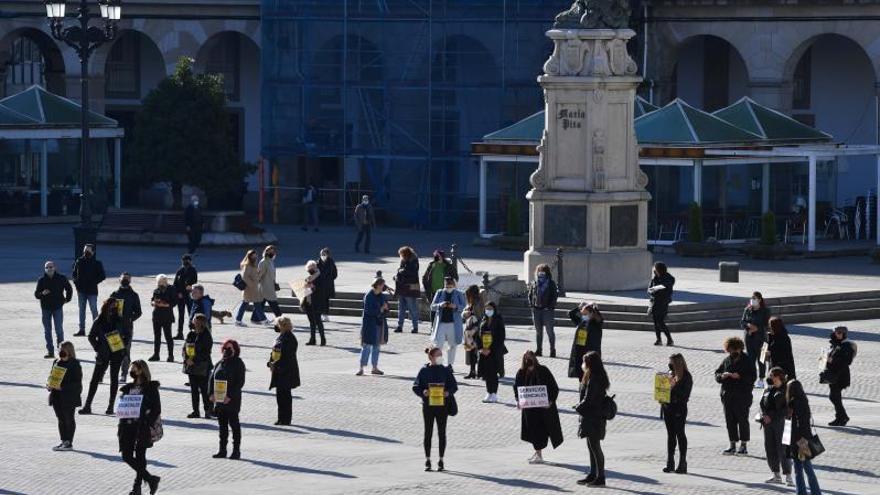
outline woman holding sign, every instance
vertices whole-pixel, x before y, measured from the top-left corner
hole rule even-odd
[[[222,359],[215,366],[209,380],[209,399],[214,403],[214,410],[218,420],[220,441],[219,450],[212,458],[225,458],[227,454],[227,444],[230,426],[232,429],[233,449],[229,459],[240,459],[241,430],[239,416],[241,405],[241,394],[245,381],[246,368],[240,357],[240,347],[236,340],[228,339],[223,344],[221,348]]]
[[[276,339],[270,355],[270,359],[267,364],[271,373],[270,390],[275,388],[277,408],[277,421],[273,424],[281,426],[290,426],[292,417],[292,401],[291,390],[300,386],[300,377],[296,353],[298,348],[298,342],[292,332],[293,325],[289,317],[283,316],[275,319],[275,331],[279,334]]]
[[[119,422],[118,431],[119,447],[123,461],[136,471],[136,475],[131,495],[140,495],[142,491],[141,485],[146,480],[151,494],[156,494],[161,477],[150,474],[147,470],[146,449],[153,446],[154,436],[154,429],[159,422],[161,407],[159,391],[159,382],[151,380],[151,375],[146,362],[142,360],[131,362],[130,375],[133,381],[122,386],[118,412]]]
[[[442,349],[435,347],[430,347],[424,350],[428,356],[429,362],[419,372],[413,384],[412,390],[422,401],[423,405],[422,409],[424,424],[424,448],[426,457],[425,471],[431,471],[431,444],[433,432],[433,423],[437,424],[439,447],[439,459],[437,471],[444,471],[444,457],[446,446],[446,427],[448,416],[457,414],[457,408],[454,401],[454,395],[457,391],[457,383],[450,369],[442,364]]]
[[[482,402],[495,404],[498,400],[497,395],[500,371],[503,367],[504,355],[507,351],[505,344],[506,333],[502,316],[497,311],[497,305],[493,302],[486,303],[485,316],[480,325],[479,333],[474,340],[479,357],[478,370],[486,385],[487,394]]]
[[[530,464],[543,464],[542,450],[551,442],[555,449],[564,441],[556,403],[559,390],[554,377],[548,368],[539,364],[535,353],[530,350],[524,353],[521,366],[516,375],[514,385],[514,394],[521,412],[521,439],[532,444],[535,452],[529,460]]]
[[[112,416],[118,385],[118,380],[122,360],[125,353],[125,344],[119,330],[119,323],[116,299],[108,298],[102,305],[99,316],[93,323],[88,336],[88,340],[96,353],[95,364],[88,391],[86,403],[79,413],[85,415],[92,413],[91,406],[98,387],[109,366],[110,372],[109,402],[105,413]]]
[[[590,471],[585,478],[577,481],[579,485],[600,486],[605,486],[605,461],[601,443],[605,436],[607,422],[604,409],[604,403],[607,391],[610,386],[610,381],[599,354],[593,350],[583,356],[582,365],[583,374],[579,391],[580,402],[575,408],[580,416],[580,424],[578,434],[580,438],[586,438],[590,461]]]
[[[569,371],[568,376],[580,380],[583,375],[582,367],[583,357],[587,352],[594,351],[601,354],[602,327],[604,319],[599,310],[597,304],[584,302],[569,312],[569,317],[576,327],[569,360]]]
[[[668,376],[669,390],[667,402],[660,401],[667,434],[667,464],[663,471],[667,473],[674,472],[680,474],[687,474],[687,468],[686,456],[687,450],[687,437],[685,433],[686,420],[688,411],[687,406],[693,385],[693,380],[682,353],[675,353],[670,356],[668,366],[670,372]],[[680,456],[678,467],[675,467],[674,456],[676,445],[678,446]]]
[[[195,314],[192,321],[193,329],[188,333],[183,347],[184,371],[188,376],[191,394],[192,411],[186,418],[200,418],[199,407],[199,399],[201,395],[206,419],[212,419],[212,409],[208,391],[208,379],[213,366],[211,355],[213,344],[213,338],[207,326],[207,316],[202,314]]]
[[[82,372],[80,364],[76,357],[73,343],[64,340],[59,347],[58,358],[53,364],[47,384],[47,388],[50,392],[49,403],[53,408],[57,418],[61,444],[53,448],[54,451],[67,451],[72,450],[72,443],[76,427],[74,409],[81,405],[82,381]]]

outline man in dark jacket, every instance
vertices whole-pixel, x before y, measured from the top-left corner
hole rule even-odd
[[[142,314],[139,296],[131,287],[131,275],[127,272],[123,272],[120,277],[120,287],[110,295],[117,301],[118,312],[120,317],[119,324],[119,328],[125,342],[126,347],[120,371],[121,377],[124,382],[130,363],[130,350],[133,337],[133,327],[134,323]]]
[[[199,246],[201,241],[204,222],[203,215],[203,211],[200,207],[199,202],[199,197],[196,195],[192,195],[191,202],[186,208],[184,214],[184,218],[188,240],[188,254],[194,253]]]
[[[196,269],[192,264],[192,254],[186,254],[182,256],[182,265],[176,272],[173,284],[176,295],[176,303],[178,310],[178,331],[175,340],[184,340],[183,330],[185,321],[188,322],[192,317],[192,312],[189,313],[189,318],[184,318],[186,311],[191,307],[191,294],[192,286],[196,284],[198,280],[198,274]]]
[[[52,324],[53,320],[58,344],[64,341],[63,324],[63,305],[71,300],[73,290],[70,283],[64,275],[57,273],[55,263],[50,260],[44,264],[44,274],[38,281],[34,295],[40,301],[47,353],[44,357],[48,359],[54,359],[54,347],[52,337]]]
[[[79,313],[79,328],[75,336],[85,336],[85,313],[87,302],[91,311],[92,321],[98,316],[97,306],[98,286],[106,277],[102,263],[95,258],[95,249],[93,244],[85,244],[83,251],[83,255],[74,262],[72,273],[72,279],[77,290]]]
[[[820,375],[820,382],[829,384],[829,398],[835,409],[835,418],[828,426],[846,426],[850,418],[848,416],[842,402],[842,390],[849,387],[851,383],[850,367],[856,355],[856,345],[848,340],[848,327],[839,326],[834,329],[830,337],[830,348],[826,362],[825,370]]]
[[[375,214],[374,210],[370,203],[370,199],[368,195],[363,195],[362,200],[355,208],[354,213],[354,223],[358,233],[355,244],[355,251],[360,253],[360,243],[364,240],[364,252],[370,254],[371,235],[372,229],[376,226]]]

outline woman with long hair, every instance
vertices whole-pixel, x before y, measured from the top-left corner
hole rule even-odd
[[[213,408],[209,399],[208,380],[213,366],[211,355],[213,344],[213,337],[207,326],[208,316],[197,313],[193,317],[191,330],[186,337],[183,348],[182,357],[184,362],[183,371],[187,374],[190,386],[192,411],[186,418],[200,418],[199,401],[201,397],[206,419],[212,419]]]
[[[741,321],[741,325],[744,330],[743,338],[746,348],[746,354],[751,362],[753,367],[757,364],[758,372],[755,387],[762,388],[764,385],[764,379],[766,370],[766,366],[764,362],[760,360],[760,353],[763,346],[767,339],[767,331],[770,312],[761,293],[756,290],[745,308]]]
[[[785,421],[788,410],[785,397],[786,381],[785,369],[774,367],[769,370],[767,381],[767,386],[764,390],[760,402],[760,420],[764,435],[766,457],[772,476],[766,482],[772,484],[782,484],[783,480],[780,474],[780,468],[785,477],[785,482],[789,487],[794,485],[791,475],[791,464],[786,451],[786,446],[782,443]]]
[[[535,453],[529,460],[529,464],[544,464],[542,451],[550,442],[555,449],[564,441],[556,402],[559,391],[557,383],[550,370],[539,363],[535,352],[529,350],[524,353],[520,368],[517,372],[514,382],[514,395],[521,412],[521,440],[531,443]],[[519,387],[546,386],[549,407],[523,408],[519,402]]]
[[[475,339],[480,329],[480,324],[483,318],[484,310],[480,290],[477,285],[471,285],[466,289],[465,294],[466,305],[462,313],[462,317],[464,326],[464,345],[466,364],[470,367],[469,372],[463,379],[472,379],[477,378],[476,367],[479,361]]]
[[[214,411],[218,420],[219,430],[219,451],[212,457],[217,458],[226,458],[229,429],[232,428],[233,447],[230,459],[240,459],[241,429],[239,418],[239,413],[241,408],[242,390],[245,383],[246,368],[240,357],[240,346],[236,340],[228,339],[221,346],[221,360],[214,366],[209,382],[209,399],[214,405]]]
[[[683,356],[680,352],[670,355],[668,365],[670,373],[671,390],[670,395],[670,402],[661,404],[667,435],[667,463],[663,471],[667,473],[672,472],[683,474],[687,473],[686,455],[687,451],[687,437],[685,431],[686,420],[688,411],[687,406],[693,385],[693,380]],[[679,451],[679,465],[675,468],[674,455],[677,444]]]
[[[811,414],[808,399],[801,383],[797,380],[790,380],[786,387],[786,402],[788,406],[791,423],[791,435],[787,454],[792,458],[796,489],[798,495],[806,495],[808,486],[811,495],[821,495],[821,490],[811,462],[812,454],[809,444],[813,437],[811,423]],[[803,478],[806,473],[806,482]]]
[[[176,304],[176,300],[174,288],[169,283],[166,275],[161,274],[156,277],[157,286],[154,290],[151,299],[151,305],[153,308],[152,318],[154,341],[154,351],[152,356],[147,360],[152,361],[159,361],[162,336],[164,333],[167,349],[167,362],[174,362],[173,353],[172,326],[174,319],[172,306]]]
[[[485,382],[487,394],[483,401],[487,403],[496,403],[498,399],[497,394],[500,374],[503,367],[503,360],[507,350],[505,343],[506,337],[506,332],[503,319],[494,302],[488,302],[485,309],[485,315],[479,327],[479,332],[475,338],[476,349],[479,354],[479,374]]]
[[[149,473],[147,469],[146,450],[153,446],[152,429],[161,415],[161,404],[159,390],[159,382],[151,380],[151,374],[146,362],[142,360],[137,360],[131,363],[129,374],[133,381],[122,386],[120,390],[120,401],[139,396],[140,408],[135,417],[125,417],[119,419],[118,433],[119,447],[123,461],[131,467],[136,473],[134,484],[130,495],[140,495],[142,491],[141,483],[145,482],[149,485],[150,494],[156,494],[161,477]]]
[[[77,359],[73,344],[69,341],[64,341],[59,346],[58,358],[53,363],[50,373],[50,379],[46,386],[49,391],[49,403],[53,408],[57,419],[61,443],[52,449],[56,451],[67,451],[72,450],[72,443],[76,428],[74,409],[81,405],[82,381],[82,371],[80,363]],[[56,379],[59,372],[62,376],[60,380]]]
[[[421,288],[419,278],[419,260],[415,251],[409,246],[402,246],[398,251],[400,260],[395,279],[395,294],[398,299],[398,323],[395,332],[402,333],[407,313],[410,317],[412,326],[411,333],[418,333],[419,315],[419,299],[421,295]]]
[[[118,385],[119,372],[125,352],[124,342],[121,334],[116,299],[108,298],[102,304],[98,318],[93,321],[88,337],[89,342],[96,353],[95,362],[86,401],[79,414],[87,415],[92,413],[91,408],[98,386],[109,367],[110,373],[109,402],[105,413],[109,415],[113,414]]]
[[[423,444],[426,457],[425,466],[425,471],[431,471],[431,444],[433,433],[433,426],[436,421],[438,434],[439,450],[439,459],[437,471],[444,471],[444,456],[446,448],[446,426],[450,408],[457,389],[457,383],[451,370],[447,367],[442,365],[442,349],[433,346],[425,349],[429,362],[421,368],[412,386],[412,390],[422,401],[422,411],[424,423],[424,437]]]
[[[263,310],[263,298],[260,286],[260,277],[258,267],[258,260],[256,251],[252,249],[247,251],[244,257],[240,263],[240,274],[242,279],[246,285],[242,292],[242,299],[235,316],[235,326],[246,326],[242,320],[249,303],[253,305],[251,321],[257,324],[263,324],[268,322]]]
[[[792,348],[792,343],[788,332],[781,318],[775,317],[771,317],[769,321],[767,342],[768,348],[768,361],[767,366],[771,367],[778,367],[784,370],[787,379],[794,379],[796,375],[795,365]]]
[[[306,274],[302,291],[300,295],[300,306],[302,310],[307,316],[310,328],[310,338],[305,345],[311,346],[316,345],[316,330],[320,336],[320,345],[325,347],[326,341],[323,323],[321,317],[322,312],[326,311],[325,307],[328,306],[321,300],[326,294],[326,290],[322,288],[323,280],[323,274],[318,268],[317,262],[313,260],[309,260],[306,264]]]
[[[569,312],[569,317],[576,327],[569,360],[569,371],[568,376],[580,380],[583,374],[582,367],[582,359],[587,352],[595,351],[601,354],[601,345],[604,319],[596,303],[584,302]]]
[[[658,261],[654,263],[652,273],[652,278],[649,284],[648,292],[650,301],[649,308],[649,312],[652,317],[656,339],[654,343],[655,346],[662,345],[661,334],[665,335],[667,340],[665,345],[672,346],[673,342],[670,331],[665,321],[668,314],[668,308],[671,303],[675,278],[668,272],[668,268],[666,264]]]
[[[575,407],[580,417],[579,438],[586,438],[590,462],[590,471],[586,477],[577,481],[579,485],[600,486],[605,486],[605,460],[601,445],[606,433],[606,419],[604,411],[604,402],[610,382],[599,353],[594,351],[590,351],[582,357],[582,369],[583,373],[579,389],[580,403]]]

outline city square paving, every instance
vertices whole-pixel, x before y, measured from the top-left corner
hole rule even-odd
[[[214,324],[215,358],[219,357],[219,343],[230,336],[239,340],[248,370],[241,417],[243,425],[242,461],[211,459],[217,447],[216,422],[189,418],[190,398],[180,364],[150,362],[154,377],[161,382],[165,437],[148,452],[151,472],[162,476],[161,493],[408,493],[544,493],[589,491],[575,483],[587,466],[586,442],[577,438],[576,381],[565,376],[573,331],[569,328],[557,329],[560,359],[542,358],[560,383],[559,409],[566,441],[557,449],[544,451],[548,465],[528,465],[531,447],[519,439],[520,414],[513,403],[511,380],[523,352],[532,346],[533,332],[527,327],[508,328],[507,376],[499,392],[503,404],[482,404],[483,382],[462,380],[463,353],[459,352],[459,415],[450,419],[445,473],[423,473],[421,405],[409,387],[424,359],[427,325],[419,335],[393,333],[379,360],[385,377],[356,377],[359,346],[359,319],[336,317],[327,326],[328,347],[308,347],[306,318],[296,315],[295,321],[303,386],[295,390],[293,426],[275,427],[275,402],[265,364],[275,333],[266,328]],[[115,418],[102,415],[78,416],[74,452],[51,452],[58,442],[56,424],[44,386],[50,362],[45,359],[39,307],[32,290],[44,259],[55,258],[64,273],[69,273],[70,253],[69,227],[0,228],[0,257],[7,268],[0,285],[0,317],[4,330],[4,360],[0,382],[0,494],[127,493],[135,473],[118,458]],[[689,409],[689,475],[665,474],[665,429],[651,391],[654,370],[663,370],[671,348],[651,346],[653,335],[641,332],[606,332],[602,350],[621,412],[609,425],[605,446],[608,483],[605,493],[662,494],[726,494],[791,493],[794,489],[763,484],[770,473],[764,460],[762,433],[753,426],[749,457],[721,457],[726,438],[717,387],[712,374],[723,357],[719,346],[724,337],[739,332],[732,330],[678,334],[674,350],[684,353],[696,381]],[[879,321],[847,322],[860,351],[853,367],[853,386],[844,393],[851,427],[833,430],[823,426],[834,417],[825,386],[817,384],[816,359],[834,322],[791,327],[797,367],[807,389],[818,432],[828,450],[815,464],[824,494],[880,494],[880,389],[876,378],[880,340]],[[136,323],[132,356],[145,359],[153,352],[148,303],[156,272],[173,273],[181,249],[110,245],[98,249],[110,275],[126,269],[134,273],[133,286],[140,295],[146,315]],[[240,249],[203,250],[197,260],[208,290],[220,308],[232,308],[240,296],[229,283]],[[358,258],[340,248],[337,257],[352,260],[350,273],[341,281],[343,286],[366,286],[372,266],[393,266],[394,251],[386,248],[387,258]],[[87,382],[94,364],[86,339],[68,337],[76,344]],[[303,243],[281,241],[281,256],[305,258]],[[76,300],[65,307],[65,331],[70,337],[76,330]],[[101,412],[107,397],[107,383],[99,387],[94,409]],[[486,264],[510,266],[515,262],[509,254],[493,260],[487,253]],[[116,284],[109,280],[103,284],[101,296],[107,296]],[[298,269],[292,261],[282,272],[292,276]],[[757,410],[757,389],[752,414]]]

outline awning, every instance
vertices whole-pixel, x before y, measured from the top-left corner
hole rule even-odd
[[[713,115],[776,144],[783,142],[795,143],[802,142],[827,142],[833,139],[831,135],[802,123],[774,109],[759,104],[748,97],[744,97],[731,105],[713,112]]]
[[[51,93],[37,84],[19,93],[0,99],[0,138],[7,139],[73,139],[81,137],[81,105],[69,99]],[[89,115],[89,128],[91,136],[97,138],[123,137],[124,131],[115,120],[90,110]]]

